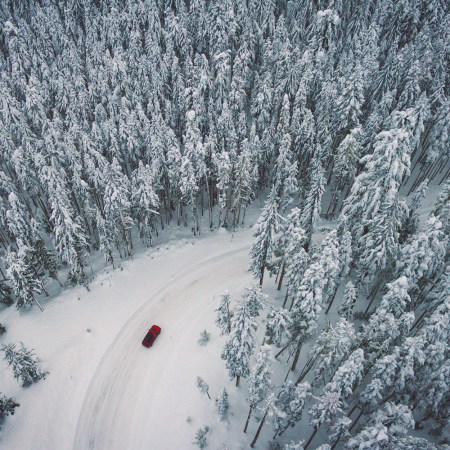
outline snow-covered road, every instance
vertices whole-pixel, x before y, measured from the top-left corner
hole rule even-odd
[[[249,274],[245,272],[248,264],[248,245],[241,246],[192,266],[155,292],[151,293],[147,302],[133,314],[119,332],[101,361],[90,383],[78,422],[74,444],[74,450],[95,449],[121,450],[130,449],[135,450],[153,448],[160,450],[183,449],[190,448],[193,436],[192,429],[185,426],[186,417],[193,414],[196,408],[192,403],[192,392],[195,387],[196,376],[224,370],[220,360],[210,365],[210,350],[197,344],[200,332],[208,321],[213,326],[211,321],[219,294],[226,289],[232,291],[241,290],[249,281]],[[154,323],[161,325],[162,331],[153,348],[147,349],[140,344],[145,332]]]

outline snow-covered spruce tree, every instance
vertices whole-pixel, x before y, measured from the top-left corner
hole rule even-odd
[[[326,383],[329,379],[336,368],[340,364],[346,359],[354,343],[356,336],[355,328],[353,324],[345,319],[340,319],[335,326],[330,326],[323,330],[317,338],[311,347],[306,364],[295,383],[301,382],[312,368],[316,367],[314,378],[314,384]]]
[[[232,174],[233,166],[228,152],[224,151],[221,153],[214,153],[212,160],[214,164],[217,175],[218,203],[219,205],[219,227],[226,227],[228,224],[228,192]]]
[[[442,222],[432,215],[428,220],[424,229],[411,236],[402,248],[396,266],[396,270],[397,274],[406,276],[409,284],[408,291],[412,298],[417,298],[427,285],[433,284],[435,278],[444,269],[449,238],[444,232]]]
[[[291,337],[289,329],[291,328],[291,321],[290,314],[283,308],[279,308],[272,306],[271,307],[266,319],[266,324],[265,339],[268,345],[274,345],[277,347],[281,347],[285,342],[290,340]]]
[[[346,187],[351,185],[357,172],[357,166],[361,151],[361,146],[359,141],[360,137],[360,128],[355,128],[350,131],[338,147],[334,156],[334,168],[333,172],[336,178],[334,187],[332,192],[332,196],[327,214],[332,216],[336,210],[340,195],[341,195]]]
[[[316,402],[310,409],[308,413],[310,419],[309,422],[314,429],[314,430],[305,445],[305,450],[309,447],[317,432],[322,424],[331,424],[337,415],[343,413],[342,407],[343,405],[339,392],[331,391],[325,391],[320,397],[316,397]]]
[[[367,449],[380,450],[391,447],[394,442],[399,442],[398,439],[404,437],[408,430],[414,428],[414,421],[412,413],[409,408],[403,405],[387,402],[382,409],[377,410],[371,417],[368,425],[356,435],[348,440],[345,446],[345,450],[357,450],[367,448]],[[393,447],[396,448],[409,448],[407,447]]]
[[[236,378],[236,386],[239,386],[240,377],[248,377],[250,371],[249,362],[255,343],[255,336],[257,324],[252,314],[246,301],[242,301],[236,306],[231,325],[231,331],[228,336],[226,343],[221,354],[221,358],[226,361],[226,367],[229,373],[230,379]]]
[[[241,145],[241,153],[237,156],[232,194],[231,195],[231,202],[230,209],[233,216],[233,229],[244,222],[245,212],[248,206],[252,201],[255,195],[254,191],[254,187],[256,183],[255,177],[253,171],[252,150],[248,140],[244,139]],[[241,217],[241,211],[244,211],[242,215],[242,220]]]
[[[272,387],[271,373],[271,365],[273,361],[273,354],[270,345],[263,345],[260,349],[256,362],[251,371],[248,383],[248,393],[249,411],[244,428],[244,433],[246,433],[253,409],[265,398]]]
[[[320,212],[321,199],[325,190],[325,180],[324,171],[321,160],[322,156],[322,150],[318,145],[310,163],[310,175],[306,197],[302,205],[301,226],[306,234],[305,250],[308,250],[314,230],[316,222]]]
[[[70,196],[65,183],[66,176],[64,171],[58,167],[58,164],[53,157],[51,165],[43,165],[41,172],[42,179],[43,179],[48,193],[51,212],[50,221],[54,228],[53,233],[55,249],[63,262],[68,264],[70,268],[68,279],[70,283],[87,285],[87,276],[85,272],[85,260],[88,244],[84,228],[79,217],[76,216],[70,200]]]
[[[20,348],[16,350],[16,345],[11,343],[2,346],[2,350],[4,353],[4,359],[8,365],[12,367],[14,377],[17,381],[21,380],[24,387],[28,386],[35,382],[39,381],[40,379],[45,378],[46,372],[42,372],[38,365],[39,359],[35,357],[33,350],[29,350],[24,347],[23,343],[20,343]]]
[[[409,109],[404,112],[395,112],[390,118],[391,129],[378,133],[374,146],[373,154],[366,156],[360,160],[365,167],[363,171],[356,179],[349,196],[346,200],[342,212],[348,219],[348,225],[352,234],[354,248],[359,256],[358,267],[361,280],[366,283],[372,282],[379,270],[383,271],[389,269],[398,252],[398,238],[404,223],[408,216],[408,209],[404,201],[400,200],[398,193],[401,184],[410,171],[410,154],[417,141],[417,127],[420,128],[418,112],[413,109]]]
[[[286,94],[283,99],[277,131],[277,137],[279,149],[274,169],[274,184],[277,194],[277,196],[280,200],[280,211],[284,211],[287,206],[292,202],[294,197],[298,190],[298,184],[297,179],[298,177],[297,162],[292,160],[292,150],[291,152],[292,141],[289,124],[290,118],[290,107],[288,94]]]
[[[359,348],[352,352],[348,357],[338,368],[329,383],[324,387],[324,392],[329,391],[338,392],[344,400],[353,394],[354,389],[362,379],[365,367],[364,352],[363,350]]]
[[[302,383],[298,385],[294,385],[291,381],[288,381],[283,384],[274,404],[275,417],[274,418],[274,425],[275,437],[285,432],[289,427],[293,427],[302,417],[302,415],[306,401],[311,397],[311,386],[307,383]]]
[[[317,258],[324,270],[325,281],[324,282],[323,301],[330,303],[334,297],[335,292],[336,292],[340,274],[343,270],[342,265],[343,261],[340,254],[340,246],[336,230],[332,230],[326,235],[317,252]]]
[[[196,431],[195,438],[193,442],[193,445],[197,446],[199,449],[203,449],[207,447],[207,435],[209,431],[209,427],[207,426],[203,426]]]
[[[292,323],[290,331],[292,337],[292,341],[296,343],[296,349],[292,365],[294,371],[299,357],[302,345],[306,339],[310,337],[317,327],[317,319],[322,309],[323,297],[323,291],[325,284],[325,275],[323,266],[318,262],[313,262],[305,272],[301,283],[295,297],[291,315]]]
[[[306,241],[304,230],[300,227],[301,215],[301,210],[295,206],[287,217],[279,240],[282,254],[278,278],[278,290],[280,290],[286,270],[286,268],[289,272],[289,277],[291,284],[294,284],[294,279],[301,277],[302,272],[306,267],[302,263],[305,258],[305,251],[303,247]]]
[[[110,222],[105,220],[102,213],[99,209],[96,209],[95,222],[98,235],[99,243],[99,249],[104,256],[106,263],[111,263],[114,269],[114,259],[115,239],[113,226]]]
[[[225,388],[223,388],[215,402],[216,409],[220,419],[220,421],[224,421],[226,419],[229,407],[229,397],[227,392]]]
[[[46,275],[57,280],[58,266],[44,243],[39,232],[37,223],[30,215],[26,207],[19,199],[15,193],[11,192],[8,198],[10,209],[6,211],[6,222],[10,232],[12,233],[16,240],[20,240],[29,248],[30,256],[30,261],[36,274],[36,278],[40,278],[43,282]]]
[[[408,237],[414,234],[418,231],[419,227],[419,216],[418,216],[422,201],[425,197],[428,190],[428,186],[429,180],[425,179],[419,186],[415,192],[411,201],[409,208],[409,213],[399,237],[400,242],[405,242]]]
[[[358,295],[358,293],[353,283],[350,280],[345,286],[343,298],[341,305],[338,310],[339,316],[348,320],[351,320],[353,317],[353,309],[355,305]]]
[[[265,303],[267,299],[267,295],[264,294],[260,285],[254,284],[249,288],[245,288],[242,299],[242,301],[247,303],[248,308],[252,317],[258,317],[260,312],[264,307]]]
[[[35,296],[43,292],[42,282],[36,275],[36,273],[33,269],[30,258],[30,250],[19,238],[18,243],[18,249],[17,253],[10,249],[6,257],[6,262],[7,268],[6,272],[11,284],[14,295],[17,300],[16,307],[19,308],[31,305],[34,301],[42,311],[42,308]]]
[[[274,240],[279,228],[281,220],[279,213],[279,200],[276,196],[275,188],[273,187],[259,218],[254,228],[254,240],[250,252],[251,261],[249,269],[255,277],[259,279],[259,283],[262,287],[265,268],[267,263],[272,257]]]
[[[231,320],[232,314],[230,310],[230,295],[227,291],[221,294],[221,299],[217,309],[216,308],[217,314],[215,323],[218,327],[221,335],[225,335],[230,333],[231,329]]]
[[[210,400],[211,398],[209,392],[209,386],[204,380],[204,379],[198,376],[196,382],[197,388],[199,389],[202,394],[206,394]]]
[[[132,245],[130,230],[134,222],[131,216],[130,188],[128,179],[124,175],[116,158],[114,158],[112,162],[106,169],[103,175],[105,185],[105,189],[103,197],[104,207],[103,208],[105,219],[112,227],[115,243],[119,251],[120,257],[127,257],[131,255]]]
[[[198,116],[194,110],[191,110],[186,113],[186,132],[184,138],[184,152],[181,165],[181,182],[180,187],[185,205],[191,204],[191,214],[193,222],[194,236],[199,232],[197,204],[197,197],[199,190],[199,185],[207,176],[207,168],[205,162],[205,148],[203,144],[202,139],[198,125]]]
[[[158,215],[160,204],[155,188],[155,182],[153,173],[151,167],[143,164],[141,160],[138,167],[133,173],[131,187],[131,201],[133,214],[138,225],[141,239],[147,245],[152,245],[154,237],[157,233],[155,221]]]
[[[20,406],[20,404],[16,403],[13,399],[5,396],[6,395],[1,394],[0,399],[0,420],[2,420],[9,415],[14,415],[14,411],[16,407]]]

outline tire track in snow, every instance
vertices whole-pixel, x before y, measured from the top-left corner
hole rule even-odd
[[[248,244],[200,262],[180,273],[175,280],[168,282],[151,295],[150,299],[131,316],[119,332],[103,357],[90,383],[77,425],[74,443],[74,450],[111,450],[140,449],[148,448],[148,437],[152,436],[156,440],[164,431],[168,417],[159,415],[158,404],[166,393],[170,393],[173,386],[166,386],[164,374],[167,370],[176,370],[183,358],[183,344],[182,340],[192,320],[210,306],[212,294],[211,289],[211,279],[214,279],[214,292],[218,293],[227,288],[234,289],[230,285],[235,277],[245,271],[248,258]],[[151,324],[149,320],[162,326],[162,332],[157,341],[157,345],[152,349],[145,349],[140,343],[146,330]],[[171,339],[172,334],[177,338]]]

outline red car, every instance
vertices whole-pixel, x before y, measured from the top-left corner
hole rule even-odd
[[[157,337],[160,333],[161,332],[161,328],[160,327],[156,325],[152,325],[152,326],[147,333],[142,342],[142,346],[143,345],[148,348],[152,346]]]

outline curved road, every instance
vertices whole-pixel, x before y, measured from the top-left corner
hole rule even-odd
[[[94,449],[99,450],[135,450],[146,449],[169,450],[191,448],[192,430],[188,437],[182,430],[187,428],[180,425],[193,410],[188,393],[195,389],[195,375],[205,374],[224,377],[224,365],[219,361],[221,376],[211,365],[210,348],[198,346],[197,341],[200,331],[206,326],[210,330],[215,326],[212,322],[217,301],[212,301],[213,296],[217,296],[226,289],[233,291],[241,288],[248,283],[250,278],[246,270],[248,262],[248,245],[228,251],[191,267],[161,288],[126,322],[105,354],[91,381],[79,418],[74,443],[74,450]],[[154,322],[163,328],[153,348],[147,349],[140,344],[146,329]]]

